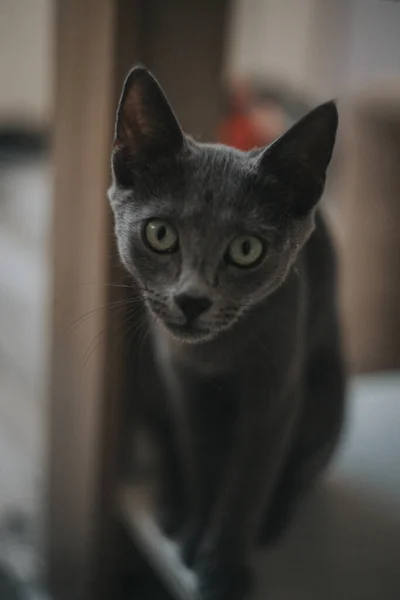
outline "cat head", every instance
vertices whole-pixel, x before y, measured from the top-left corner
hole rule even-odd
[[[159,84],[145,68],[137,67],[131,71],[125,83],[118,110],[112,159],[113,181],[109,196],[115,219],[116,234],[121,260],[137,282],[149,311],[173,335],[183,341],[199,342],[211,339],[236,323],[244,313],[262,301],[282,284],[313,228],[313,213],[324,188],[326,171],[332,156],[338,121],[337,110],[333,102],[323,104],[308,114],[267,148],[246,153],[222,145],[198,143],[184,134]]]

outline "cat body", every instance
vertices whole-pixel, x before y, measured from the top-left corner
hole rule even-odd
[[[323,218],[316,207],[325,183],[325,175],[332,153],[337,125],[337,109],[331,102],[314,110],[268,148],[245,153],[219,145],[199,144],[183,134],[159,85],[145,68],[133,69],[126,82],[118,111],[113,166],[113,183],[109,194],[115,217],[117,238],[121,259],[135,279],[147,307],[165,420],[161,427],[164,462],[163,502],[167,528],[178,530],[183,560],[197,572],[201,597],[208,600],[241,600],[250,590],[249,558],[257,542],[270,543],[279,538],[300,500],[330,460],[340,434],[344,405],[344,375],[336,306],[335,258]]]

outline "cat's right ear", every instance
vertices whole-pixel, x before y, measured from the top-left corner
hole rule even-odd
[[[328,102],[319,106],[310,112],[300,120],[268,147],[263,152],[259,160],[260,173],[274,175],[292,190],[291,211],[301,217],[308,214],[314,207],[321,197],[325,183],[327,169],[331,160],[335,142],[338,124],[338,112],[334,102]]]
[[[136,67],[129,74],[124,84],[122,93],[118,108],[115,130],[114,147],[118,149],[124,148],[128,151],[131,158],[138,161],[145,160],[150,162],[164,156],[174,156],[182,149],[184,138],[181,128],[165,95],[158,83],[151,73],[145,67]]]

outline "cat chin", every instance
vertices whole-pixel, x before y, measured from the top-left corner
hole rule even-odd
[[[176,341],[182,344],[197,345],[210,342],[214,340],[218,335],[219,331],[204,330],[198,329],[188,329],[184,327],[172,325],[167,323],[163,322],[163,327],[168,334]]]

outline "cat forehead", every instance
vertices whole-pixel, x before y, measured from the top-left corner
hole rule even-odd
[[[254,160],[248,154],[227,146],[219,144],[192,144],[190,150],[186,156],[186,161],[194,181],[207,181],[210,189],[214,186],[217,190],[222,185],[232,184],[249,176],[254,172]]]
[[[198,146],[187,160],[187,167],[184,171],[183,199],[185,200],[184,212],[196,214],[201,212],[217,219],[225,218],[230,221],[237,221],[246,218],[249,224],[251,219],[255,222],[262,221],[268,221],[273,218],[276,206],[276,198],[287,193],[286,186],[279,181],[271,174],[260,177],[258,163],[258,159],[262,150],[255,150],[248,153],[217,144],[205,144]]]
[[[176,188],[166,189],[164,195],[149,197],[143,208],[147,218],[157,215],[170,219],[184,227],[188,227],[192,232],[196,231],[207,237],[214,231],[229,234],[233,231],[254,232],[275,229],[276,225],[272,217],[268,201],[268,195],[254,183],[247,181],[245,173],[238,175],[236,169],[231,173],[225,171],[220,173],[215,165],[208,174],[203,168],[196,176],[187,175],[185,184]]]
[[[252,230],[266,226],[275,226],[270,201],[275,196],[276,182],[267,183],[264,177],[262,181],[258,175],[257,161],[259,152],[254,151],[247,153],[219,144],[201,144],[189,139],[186,151],[179,156],[177,160],[167,164],[159,171],[148,169],[134,188],[126,192],[127,200],[131,199],[135,207],[134,216],[139,220],[153,217],[155,215],[186,223],[195,229],[214,228],[240,228]]]
[[[219,145],[204,145],[196,146],[183,160],[183,187],[185,196],[189,195],[198,205],[199,203],[204,207],[213,207],[217,209],[230,206],[247,194],[252,185],[254,178],[254,167],[251,160],[244,154],[233,149]]]

